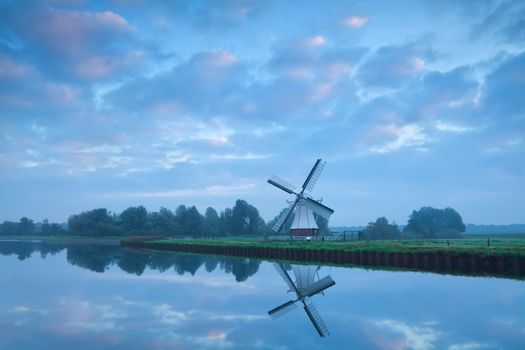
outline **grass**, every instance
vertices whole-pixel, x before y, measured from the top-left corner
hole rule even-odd
[[[261,238],[247,238],[230,237],[226,238],[206,239],[167,239],[151,241],[150,243],[162,245],[168,243],[219,246],[233,246],[254,247],[284,249],[288,248],[295,249],[325,249],[346,251],[361,252],[402,253],[437,253],[439,252],[453,254],[473,254],[503,256],[525,256],[525,239],[513,238],[490,239],[490,246],[487,245],[487,239],[461,239],[447,240],[442,239],[438,240],[419,240],[365,241],[348,241],[344,242],[338,241],[312,241],[308,242],[304,241],[266,241]]]

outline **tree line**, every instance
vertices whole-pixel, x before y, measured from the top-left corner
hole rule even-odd
[[[0,246],[0,255],[14,255],[20,260],[24,260],[30,257],[35,253],[39,253],[43,260],[49,255],[54,255],[66,250],[66,257],[69,264],[92,271],[102,273],[106,271],[112,266],[118,266],[121,270],[130,274],[142,275],[146,268],[162,272],[172,269],[179,275],[187,273],[194,275],[199,269],[203,268],[208,272],[212,272],[217,269],[233,274],[238,283],[246,280],[257,272],[261,262],[260,260],[231,257],[221,257],[190,254],[167,254],[160,252],[138,252],[120,249],[119,245],[86,245],[40,242],[17,241],[19,242],[3,242]]]
[[[208,207],[202,215],[195,206],[179,205],[174,212],[167,208],[162,208],[158,211],[148,212],[144,206],[130,207],[119,214],[110,212],[105,208],[99,208],[72,215],[68,218],[66,231],[60,224],[50,223],[46,220],[41,224],[36,224],[25,216],[18,222],[5,221],[0,226],[0,235],[25,236],[37,234],[48,235],[60,235],[65,234],[77,236],[126,236],[149,235],[199,237],[234,235],[239,236],[268,234],[270,230],[256,208],[244,200],[238,199],[232,208],[227,208],[219,213],[214,208]]]
[[[261,218],[258,210],[244,200],[238,199],[232,208],[227,208],[219,213],[214,208],[208,207],[202,215],[195,206],[180,205],[173,211],[166,208],[149,212],[144,206],[130,207],[119,214],[113,213],[104,208],[96,209],[69,216],[66,228],[59,224],[46,221],[36,224],[25,216],[18,222],[4,221],[0,226],[0,235],[7,235],[11,236],[40,234],[45,235],[106,236],[135,236],[140,235],[197,237],[262,235],[273,234],[271,228],[285,209],[278,215],[267,223]],[[395,222],[390,223],[385,217],[381,217],[370,223],[359,234],[360,239],[421,239],[444,238],[460,238],[465,230],[465,225],[459,213],[452,208],[438,209],[423,206],[420,210],[414,210],[409,217],[407,224],[401,231]],[[328,221],[314,214],[321,234],[329,234]],[[293,213],[285,224],[283,232],[288,232],[293,220]]]
[[[384,217],[380,217],[374,222],[370,222],[364,230],[360,234],[361,238],[374,240],[379,239],[420,239],[461,238],[465,231],[466,227],[460,214],[455,210],[451,208],[437,209],[430,207],[423,207],[419,210],[414,210],[409,217],[407,225],[401,231],[398,227],[395,222],[391,223]]]

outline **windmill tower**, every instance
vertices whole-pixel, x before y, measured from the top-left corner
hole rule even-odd
[[[289,208],[283,212],[274,225],[273,230],[279,235],[291,214],[295,213],[294,219],[290,231],[290,236],[295,237],[318,236],[319,230],[314,217],[314,213],[328,219],[334,210],[307,196],[306,192],[311,192],[321,174],[326,162],[318,159],[303,184],[300,192],[294,192],[296,187],[276,176],[271,177],[267,182],[288,193],[296,196],[295,200],[291,202]]]
[[[308,317],[318,333],[322,337],[328,336],[329,332],[323,320],[310,298],[317,294],[321,293],[328,288],[336,284],[329,275],[319,280],[318,271],[320,266],[296,265],[291,265],[295,276],[295,283],[292,279],[284,267],[281,263],[275,263],[274,266],[286,283],[290,289],[289,292],[295,292],[297,299],[289,301],[267,312],[271,318],[275,319],[280,317],[297,307],[296,303],[301,302]]]

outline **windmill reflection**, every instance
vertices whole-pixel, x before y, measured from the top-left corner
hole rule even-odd
[[[329,335],[327,327],[310,298],[317,294],[323,293],[323,291],[336,284],[330,276],[324,277],[320,280],[318,272],[321,266],[292,265],[293,273],[295,277],[295,282],[290,276],[288,272],[280,262],[273,265],[289,287],[289,292],[293,292],[297,295],[295,300],[291,300],[267,312],[273,320],[280,317],[297,307],[297,303],[301,302],[306,313],[315,328],[321,337],[325,337]]]

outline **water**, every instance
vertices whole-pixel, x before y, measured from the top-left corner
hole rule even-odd
[[[289,288],[271,263],[256,260],[169,253],[139,253],[108,245],[53,245],[35,242],[0,242],[0,349],[272,349],[525,349],[525,282],[507,279],[451,276],[426,273],[377,271],[354,268],[320,267],[318,277],[330,276],[337,283],[322,294],[310,297],[330,333],[329,337],[321,338],[304,311],[302,305],[275,320],[269,319],[268,311],[296,297],[295,293],[287,293]],[[294,271],[284,264],[287,273],[295,280]],[[315,273],[317,266],[297,269]]]

